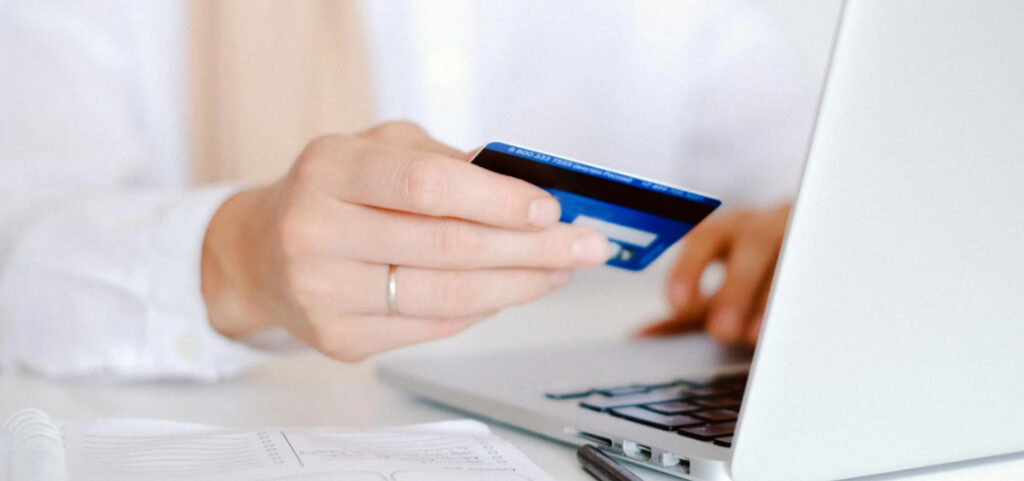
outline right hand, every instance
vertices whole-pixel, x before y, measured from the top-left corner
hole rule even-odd
[[[333,135],[311,141],[286,176],[274,184],[236,194],[223,204],[208,228],[203,250],[202,283],[211,326],[226,336],[235,338],[278,325],[322,352],[339,360],[355,361],[387,349],[450,335],[505,307],[533,300],[565,285],[573,269],[601,265],[609,254],[608,240],[593,230],[558,223],[560,208],[557,200],[536,186],[468,164],[467,155],[437,142],[412,123],[389,123],[355,136]],[[389,264],[397,265],[398,315],[388,314],[386,284]]]
[[[768,298],[771,283],[791,208],[788,203],[766,210],[741,210],[716,214],[697,226],[688,236],[668,283],[668,298],[674,312],[670,318],[644,328],[639,335],[654,336],[686,332],[703,326],[713,338],[726,343],[743,343],[754,346],[758,340]],[[711,263],[720,260],[725,264],[725,278],[720,288],[708,298],[702,296],[699,288],[701,276]]]

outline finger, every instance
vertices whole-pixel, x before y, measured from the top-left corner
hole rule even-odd
[[[501,227],[524,229],[548,227],[558,221],[561,210],[557,200],[540,188],[521,180],[495,173],[466,162],[448,157],[335,136],[319,139],[309,146],[293,173],[302,179],[317,185],[333,197],[342,201],[437,217],[453,217]]]
[[[398,313],[404,316],[425,318],[442,317],[464,317],[528,302],[559,289],[571,279],[571,271],[536,269],[488,269],[457,271],[426,269],[398,266],[395,277],[396,297]],[[336,318],[352,315],[389,315],[389,266],[385,265],[307,259],[300,263],[290,264],[287,279],[284,283],[290,297],[301,306],[305,316],[313,319]]]
[[[723,255],[728,246],[734,221],[729,217],[709,219],[691,231],[686,239],[682,250],[670,276],[668,287],[668,295],[670,304],[677,310],[685,308],[689,303],[697,301],[700,297],[699,288],[701,277],[709,264]]]
[[[712,336],[724,342],[737,342],[741,340],[745,332],[752,309],[774,268],[777,252],[775,244],[755,235],[738,235],[726,262],[726,275],[722,286],[712,299],[710,308],[707,328]]]
[[[396,272],[396,296],[398,311],[403,316],[426,318],[443,317],[465,317],[531,301],[560,288],[570,280],[572,274],[567,270],[517,269],[488,269],[461,271],[448,271],[399,266]],[[335,314],[351,313],[371,315],[388,313],[388,265],[347,265],[345,276],[351,279],[367,279],[337,295]]]
[[[607,260],[610,248],[606,237],[591,229],[565,224],[558,224],[539,231],[519,231],[498,228],[451,218],[442,219],[348,204],[331,204],[330,218],[337,218],[338,222],[321,221],[314,228],[318,233],[305,237],[310,244],[306,253],[325,253],[370,263],[450,269],[470,269],[499,267],[580,268],[601,264]],[[345,241],[337,242],[342,235]]]
[[[496,313],[489,312],[461,318],[448,318],[426,319],[401,316],[376,315],[358,316],[348,316],[323,328],[319,338],[311,343],[320,351],[336,359],[347,362],[359,362],[374,354],[405,346],[451,336]]]
[[[418,317],[462,317],[530,302],[563,287],[571,278],[571,271],[565,270],[513,269],[489,269],[465,271],[445,271],[400,267],[398,271],[398,309],[404,315]]]
[[[674,312],[671,317],[654,323],[644,327],[635,334],[640,337],[652,337],[681,334],[700,330],[703,326],[703,322],[706,317],[707,307],[707,301],[703,299],[699,298],[693,302],[688,303],[686,307],[681,311]]]
[[[392,121],[377,126],[358,134],[359,137],[398,147],[403,147],[413,150],[441,155],[457,159],[465,159],[467,154],[449,146],[433,138],[421,126],[409,121]]]

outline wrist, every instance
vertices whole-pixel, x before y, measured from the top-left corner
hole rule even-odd
[[[204,238],[201,263],[201,289],[210,325],[218,332],[228,338],[241,338],[259,330],[272,327],[271,318],[260,305],[261,280],[262,276],[256,260],[268,258],[261,253],[261,246],[266,243],[260,227],[270,210],[264,208],[270,189],[265,187],[240,192],[227,199],[212,217]]]

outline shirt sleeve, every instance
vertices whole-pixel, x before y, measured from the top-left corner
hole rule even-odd
[[[123,379],[178,378],[213,380],[236,374],[267,357],[266,352],[223,337],[209,326],[200,289],[201,248],[208,222],[219,206],[237,188],[215,187],[184,193],[129,192],[84,194],[45,201],[19,229],[18,238],[5,261],[0,286],[0,322],[4,323],[0,357],[6,368],[22,369],[54,377],[85,376]]]
[[[143,49],[145,43],[183,46],[175,23],[158,28],[139,28],[181,15],[172,2],[144,6],[133,1],[53,0],[44,2],[13,0],[0,2],[0,155],[0,367],[62,377],[104,377],[122,379],[181,378],[211,380],[233,375],[266,357],[268,351],[225,338],[209,326],[200,289],[201,248],[208,222],[219,207],[239,187],[229,186],[190,190],[184,187],[185,156],[175,147],[182,116],[169,106],[180,104],[185,81],[167,73],[179,55],[157,48]],[[147,95],[152,85],[160,86],[159,95]],[[162,104],[147,99],[166,98]]]

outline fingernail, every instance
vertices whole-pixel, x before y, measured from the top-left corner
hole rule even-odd
[[[551,285],[555,287],[563,285],[567,283],[571,280],[572,276],[572,271],[568,270],[558,270],[551,273],[549,278]]]
[[[574,261],[579,264],[588,265],[594,265],[602,263],[608,259],[609,243],[606,238],[598,234],[589,234],[576,240],[572,247],[572,256]]]
[[[732,342],[736,340],[741,335],[740,331],[742,327],[740,318],[737,312],[732,309],[722,309],[715,313],[711,321],[711,330],[719,339]]]
[[[532,225],[538,227],[546,227],[552,225],[558,221],[560,216],[560,205],[557,200],[552,197],[545,197],[533,200],[529,205],[528,210],[528,222]]]
[[[690,287],[684,282],[679,281],[673,284],[670,291],[670,300],[673,305],[677,307],[683,307],[688,303],[690,296]]]

